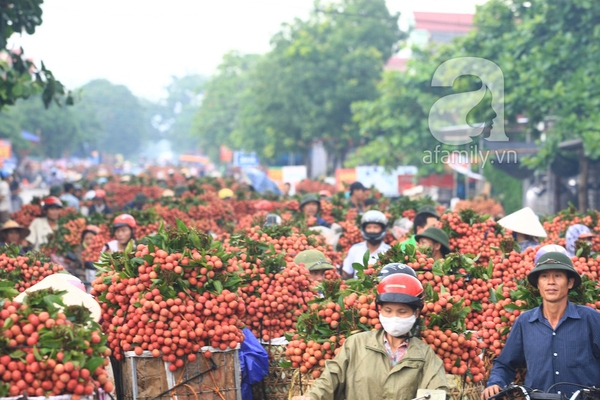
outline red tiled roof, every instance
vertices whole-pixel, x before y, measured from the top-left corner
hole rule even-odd
[[[473,27],[473,14],[456,14],[446,13],[424,12],[414,12],[415,22],[415,28],[436,32],[455,32],[468,33]]]
[[[406,66],[408,59],[406,58],[401,58],[394,56],[392,56],[387,62],[384,69],[389,70],[406,71]]]

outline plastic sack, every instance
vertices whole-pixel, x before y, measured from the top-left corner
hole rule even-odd
[[[240,363],[242,374],[242,400],[252,400],[253,396],[251,386],[252,385],[261,381],[269,373],[269,361],[268,354],[258,340],[248,328],[244,328],[242,332],[244,333],[245,339],[241,345],[239,352]]]

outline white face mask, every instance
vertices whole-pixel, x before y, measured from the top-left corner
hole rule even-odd
[[[385,317],[380,314],[379,319],[382,325],[384,330],[391,335],[395,337],[399,337],[404,335],[408,333],[416,322],[416,318],[415,314],[410,317],[405,318],[397,317]]]

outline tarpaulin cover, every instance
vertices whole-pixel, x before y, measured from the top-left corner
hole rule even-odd
[[[252,392],[251,385],[260,382],[269,373],[269,361],[268,354],[252,332],[248,328],[244,328],[242,332],[244,333],[245,339],[240,348],[239,354],[242,373],[242,400],[252,400],[253,396]]]
[[[271,180],[266,173],[256,168],[244,168],[243,171],[246,183],[250,184],[258,193],[263,194],[266,192],[270,192],[276,195],[281,195],[281,191],[276,183]]]

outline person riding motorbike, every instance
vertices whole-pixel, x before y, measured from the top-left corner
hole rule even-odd
[[[331,224],[326,221],[319,215],[321,210],[321,205],[320,200],[318,196],[314,194],[307,194],[302,197],[300,204],[300,211],[303,213],[307,220],[310,218],[315,218],[315,224],[318,226],[331,227]]]
[[[130,241],[135,241],[135,230],[137,226],[136,221],[133,216],[126,214],[121,214],[114,218],[113,225],[114,235],[115,239],[107,243],[101,251],[109,253],[120,252],[124,251]]]
[[[26,241],[32,246],[34,250],[39,251],[42,245],[48,242],[48,236],[58,230],[58,220],[60,211],[63,207],[62,201],[54,196],[48,196],[42,203],[42,216],[34,219],[29,226],[30,234],[26,237]]]
[[[444,367],[442,361],[429,346],[411,333],[417,326],[423,303],[423,288],[419,280],[408,274],[397,273],[383,278],[377,288],[376,302],[382,328],[367,332],[357,333],[347,338],[335,358],[326,362],[326,367],[320,378],[316,380],[306,395],[293,397],[292,400],[332,400],[336,399],[357,400],[408,400],[416,397],[418,389],[441,390],[446,391],[448,387]]]
[[[571,259],[561,251],[542,254],[527,277],[530,284],[539,291],[542,301],[541,305],[525,312],[516,319],[501,354],[495,359],[486,387],[480,398],[485,400],[499,392],[515,379],[517,368],[527,367],[524,383],[529,388],[545,391],[562,394],[567,398],[581,386],[597,386],[600,373],[600,313],[590,307],[572,304],[569,300],[569,292],[582,284],[582,278],[575,269]]]
[[[356,276],[356,272],[352,265],[355,263],[362,263],[365,253],[369,251],[369,264],[373,264],[377,261],[379,254],[384,253],[391,247],[383,241],[387,233],[387,228],[388,220],[384,214],[380,211],[374,210],[369,210],[362,215],[361,222],[361,233],[365,241],[355,244],[349,249],[348,254],[343,263],[342,274],[342,279],[349,279]]]

